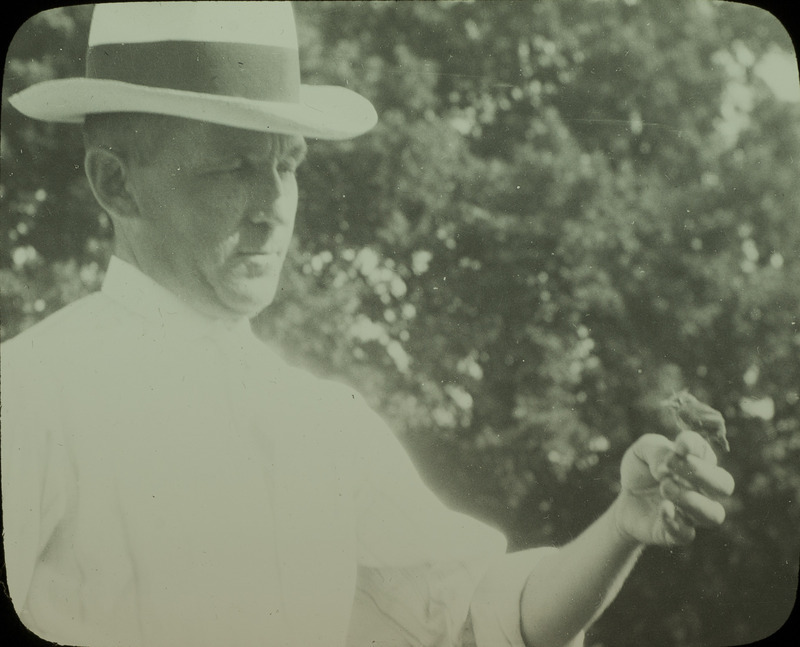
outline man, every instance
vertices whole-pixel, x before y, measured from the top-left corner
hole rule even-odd
[[[292,9],[285,2],[101,4],[93,16],[85,78],[40,83],[11,99],[16,107],[33,118],[84,123],[87,177],[97,199],[113,221],[117,245],[101,292],[69,306],[3,346],[2,451],[4,534],[10,596],[20,617],[32,631],[50,640],[77,645],[242,645],[414,645],[551,646],[581,643],[583,631],[614,597],[644,546],[688,543],[698,527],[718,525],[725,517],[719,498],[731,493],[734,483],[700,435],[685,431],[675,442],[646,434],[627,451],[621,467],[621,494],[608,511],[569,545],[505,555],[505,540],[494,530],[444,508],[425,487],[389,430],[349,388],[320,380],[284,364],[252,335],[248,320],[271,303],[292,232],[297,204],[296,170],[306,154],[305,138],[355,137],[376,123],[368,101],[344,89],[300,86]]]

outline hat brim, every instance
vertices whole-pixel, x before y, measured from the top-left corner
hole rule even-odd
[[[25,115],[39,120],[81,124],[87,114],[115,112],[140,112],[170,115],[262,132],[297,134],[312,138],[337,140],[354,137],[371,129],[377,121],[377,115],[371,103],[359,94],[342,87],[301,85],[298,103],[265,101],[145,86],[111,80],[82,78],[70,78],[41,82],[10,97],[11,104]]]

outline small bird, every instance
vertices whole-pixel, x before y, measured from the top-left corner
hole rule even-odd
[[[726,452],[731,451],[726,435],[726,427],[724,419],[721,413],[699,400],[685,389],[662,402],[667,407],[674,413],[676,423],[681,430],[691,430],[699,433],[711,442],[715,442]]]

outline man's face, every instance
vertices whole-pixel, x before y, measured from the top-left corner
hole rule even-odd
[[[274,297],[281,269],[291,240],[298,201],[295,171],[305,155],[305,143],[302,137],[261,133],[176,118],[152,159],[131,162],[128,166],[127,187],[137,206],[138,214],[128,240],[134,261],[145,273],[208,315],[226,317],[253,316],[270,304]]]

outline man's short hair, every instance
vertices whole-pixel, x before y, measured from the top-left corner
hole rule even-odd
[[[115,112],[111,113],[90,114],[85,117],[83,129],[84,142],[86,150],[101,149],[112,151],[126,161],[145,163],[157,155],[174,122],[177,118],[159,114],[128,112]]]

